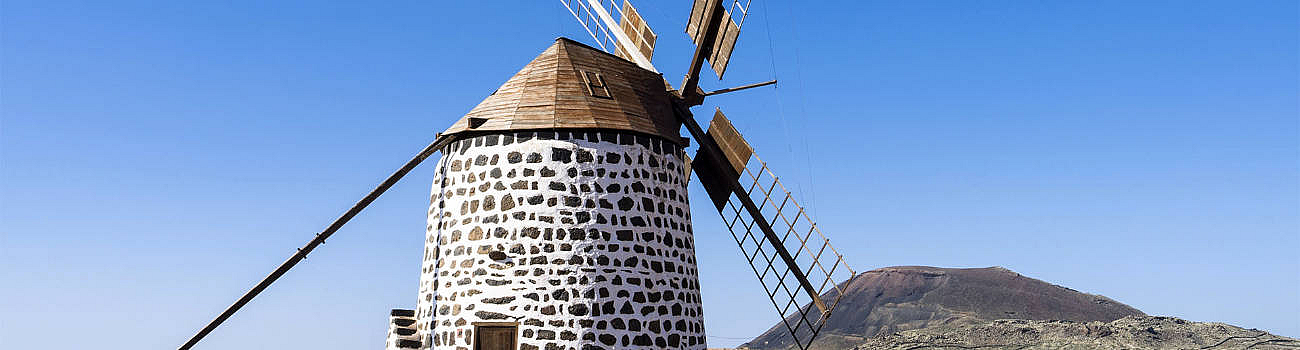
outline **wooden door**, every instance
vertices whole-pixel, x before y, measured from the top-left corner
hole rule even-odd
[[[517,326],[477,326],[475,334],[475,350],[516,350],[516,338]]]

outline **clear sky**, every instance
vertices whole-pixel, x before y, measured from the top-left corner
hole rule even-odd
[[[719,96],[694,110],[704,116],[720,105],[813,213],[825,232],[859,271],[888,266],[1006,267],[1034,278],[1113,298],[1152,314],[1222,322],[1300,337],[1300,176],[1297,1],[838,1],[810,4],[756,0],[726,80],[704,79],[706,90],[777,78],[779,86]],[[93,345],[97,349],[165,349],[177,346],[441,131],[562,35],[591,42],[556,1],[131,1],[5,0],[0,12],[0,349]],[[201,345],[201,349],[377,349],[383,345],[388,309],[414,307],[431,167],[413,173]],[[777,322],[749,269],[695,181],[692,201],[710,346],[735,346]],[[692,49],[683,31],[690,0],[637,2],[660,36],[655,64],[678,85]]]

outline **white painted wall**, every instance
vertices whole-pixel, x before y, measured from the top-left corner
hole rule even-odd
[[[597,142],[593,133],[566,133],[560,137],[529,138],[520,143],[514,134],[483,136],[448,146],[439,162],[431,197],[426,247],[417,312],[421,335],[437,349],[471,348],[475,322],[519,322],[519,349],[582,348],[584,344],[608,349],[645,348],[704,349],[704,336],[685,182],[679,149],[667,142],[624,135],[612,143],[608,132]],[[492,260],[493,251],[505,253],[503,259]],[[574,239],[572,231],[580,232],[582,237]]]

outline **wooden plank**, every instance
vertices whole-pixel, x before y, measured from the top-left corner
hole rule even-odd
[[[722,112],[717,108],[708,129],[707,134],[712,136],[722,150],[730,165],[736,173],[738,175],[742,173],[750,158],[753,153],[752,149]]]
[[[699,46],[700,37],[702,34],[701,28],[705,25],[703,22],[705,20],[706,8],[709,8],[711,1],[707,0],[694,0],[692,8],[685,31],[688,36],[692,38],[692,42]]]
[[[475,345],[475,350],[516,350],[517,326],[476,326]]]
[[[728,12],[724,11],[720,32],[709,60],[712,67],[719,79],[721,79],[727,67],[739,33],[739,28]]]
[[[658,135],[674,142],[680,142],[679,130],[680,126],[667,106],[670,102],[667,84],[660,75],[645,70],[628,61],[562,38],[523,68],[443,133],[447,135],[468,130],[467,117],[487,119],[475,131],[551,128],[596,128],[631,131]],[[609,98],[592,96],[581,78],[582,70],[600,74]]]

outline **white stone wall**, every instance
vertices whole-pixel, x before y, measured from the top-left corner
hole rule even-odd
[[[560,132],[523,132],[473,137],[448,146],[439,162],[432,193],[417,319],[424,346],[439,349],[471,349],[475,322],[519,323],[519,349],[704,349],[704,331],[681,151],[675,144],[655,138],[610,132]]]

